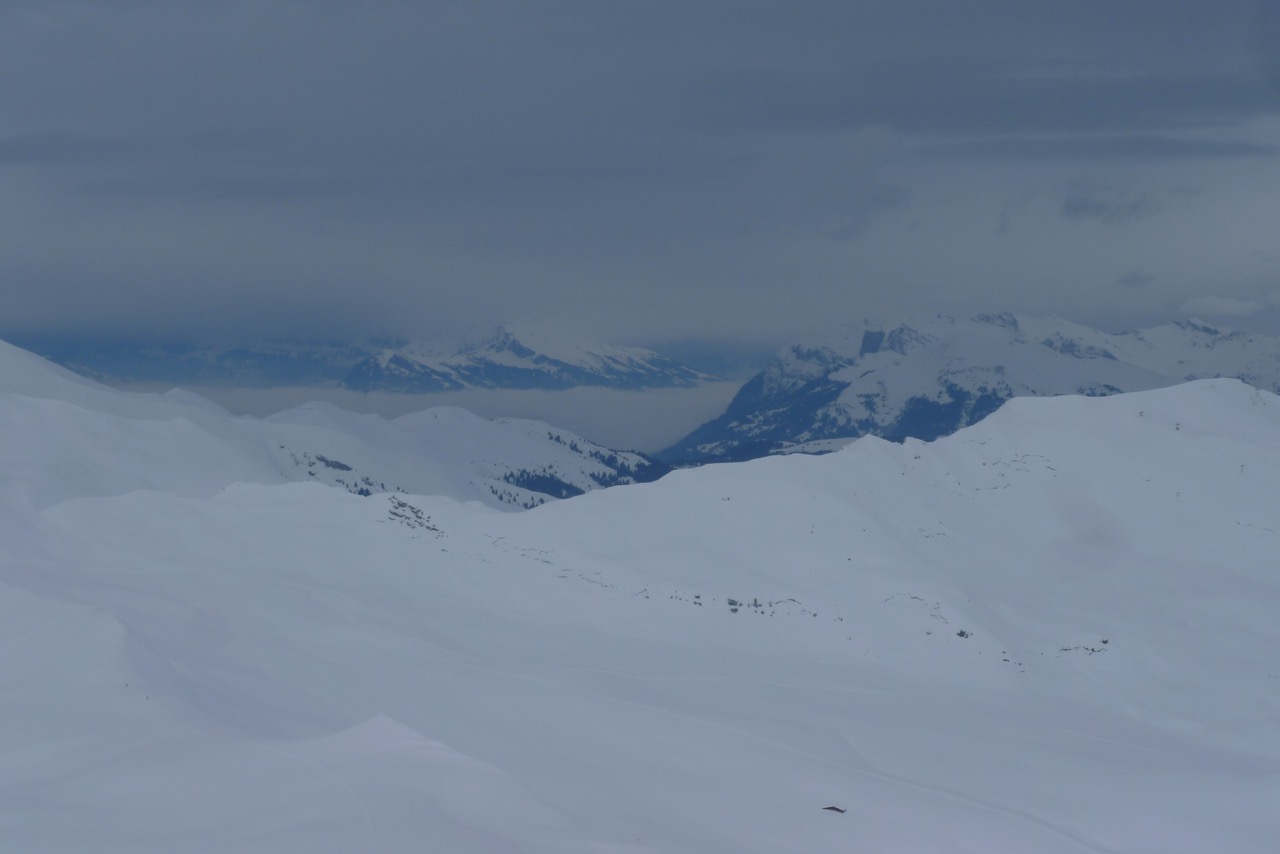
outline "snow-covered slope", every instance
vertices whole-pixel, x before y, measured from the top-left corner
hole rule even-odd
[[[11,504],[0,517],[0,850],[53,852],[692,852],[967,851],[1269,854],[1280,847],[1280,584],[1275,559],[1280,543],[1280,397],[1221,379],[1131,395],[1014,400],[982,423],[931,444],[864,439],[828,457],[786,456],[677,472],[656,483],[602,491],[514,515],[412,494],[359,497],[317,484],[241,485],[208,496],[152,491],[74,498],[33,511]]]
[[[1268,390],[1280,390],[1280,340],[1215,328],[1199,322],[1186,322],[1115,335],[1057,319],[1040,319],[1001,314],[962,319],[938,316],[895,326],[868,322],[825,341],[788,347],[742,388],[725,412],[659,455],[665,459],[681,462],[758,457],[768,453],[829,450],[866,433],[896,440],[908,437],[932,439],[982,419],[1011,397],[1068,394],[1102,395],[1162,387],[1198,378],[1233,377]]]
[[[690,386],[714,379],[654,352],[638,348],[573,341],[503,325],[490,339],[450,355],[433,354],[426,345],[387,349],[358,363],[343,382],[346,387],[361,391],[428,392],[473,388],[526,388],[559,389],[581,386],[600,386],[628,389]]]
[[[490,421],[460,409],[440,407],[390,420],[348,413],[326,404],[310,404],[263,420],[233,416],[198,396],[178,391],[160,395],[126,393],[101,386],[16,348],[0,343],[0,492],[43,506],[74,496],[116,494],[138,489],[159,489],[182,495],[209,495],[237,481],[269,484],[308,479],[364,494],[402,490],[442,495],[520,509],[603,486],[656,478],[666,469],[640,454],[612,450],[540,422],[505,419]]]

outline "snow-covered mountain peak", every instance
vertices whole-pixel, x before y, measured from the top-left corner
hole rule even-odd
[[[118,384],[131,383],[250,387],[342,386],[359,391],[428,392],[476,388],[563,389],[581,385],[625,389],[693,386],[716,379],[651,350],[580,339],[555,330],[506,323],[488,335],[458,346],[434,339],[407,340],[382,337],[346,342],[299,344],[278,343],[207,345],[184,344],[96,343],[62,339],[31,342],[33,349],[86,377]]]
[[[744,386],[723,415],[700,428],[662,454],[672,461],[740,458],[787,451],[829,451],[832,442],[869,434],[899,440],[909,437],[933,439],[981,419],[1012,397],[1069,394],[1103,395],[1160,387],[1199,378],[1234,377],[1268,390],[1280,390],[1280,341],[1189,321],[1116,335],[1057,318],[1036,318],[996,312],[963,319],[940,315],[889,323],[870,321],[848,327],[839,334],[784,348],[769,365]]]
[[[498,328],[490,337],[467,345],[448,356],[429,353],[426,347],[416,345],[388,350],[355,366],[343,382],[347,387],[363,391],[425,392],[475,388],[531,388],[562,389],[577,386],[601,386],[623,388],[690,386],[713,379],[650,350],[580,340],[549,332],[507,324]]]
[[[558,335],[546,330],[536,330],[511,324],[503,324],[492,335],[469,350],[478,357],[488,356],[492,358],[508,360],[513,364],[555,363],[597,371],[606,367],[612,362],[624,363],[631,362],[638,364],[657,357],[656,353],[638,348],[628,348]]]

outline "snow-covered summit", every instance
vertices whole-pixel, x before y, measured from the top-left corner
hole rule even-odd
[[[342,382],[346,387],[362,391],[425,392],[475,388],[528,388],[559,389],[581,386],[604,386],[622,389],[691,386],[713,378],[649,350],[573,339],[504,324],[485,340],[465,346],[451,355],[441,355],[428,343],[417,343],[385,350],[358,363]]]
[[[1193,320],[1116,335],[1055,318],[1030,318],[1005,313],[962,318],[939,315],[896,325],[867,321],[810,344],[796,344],[783,349],[768,366],[743,386],[724,414],[694,431],[660,456],[675,461],[744,458],[796,450],[829,450],[833,443],[869,434],[897,440],[909,437],[932,439],[982,419],[1012,397],[1070,394],[1103,395],[1161,387],[1199,378],[1233,377],[1267,390],[1280,390],[1280,340],[1224,329]]]

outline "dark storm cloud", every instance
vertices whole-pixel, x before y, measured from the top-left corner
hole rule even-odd
[[[1265,80],[1276,92],[1280,93],[1280,3],[1276,0],[1259,0],[1253,30],[1258,59]]]
[[[59,132],[55,131],[18,134],[0,137],[0,166],[19,164],[74,164],[117,160],[128,155],[142,153],[139,146],[126,141],[72,132]]]
[[[976,140],[934,146],[926,150],[932,154],[990,158],[1003,160],[1016,159],[1066,161],[1073,160],[1130,160],[1149,162],[1161,160],[1257,157],[1275,157],[1280,154],[1280,145],[1232,140],[1207,140],[1160,136],[1068,136],[1052,138],[1032,137],[1012,137]]]
[[[1139,270],[1133,270],[1124,274],[1116,279],[1115,283],[1118,287],[1128,289],[1139,289],[1144,288],[1151,284],[1157,278],[1153,275]]]
[[[1128,187],[1107,185],[1089,182],[1080,182],[1069,189],[1061,205],[1060,213],[1064,218],[1097,220],[1107,223],[1127,223],[1154,213],[1158,208],[1157,204],[1146,194]]]
[[[1119,71],[1112,73],[1064,72],[1017,61],[923,58],[852,67],[822,74],[748,72],[714,83],[689,105],[692,121],[725,131],[831,131],[880,125],[905,132],[959,134],[1070,132],[1081,133],[1203,127],[1237,121],[1271,112],[1274,94],[1251,73],[1154,73],[1136,76]]]
[[[1177,256],[1178,275],[1157,268],[1168,312],[1204,292],[1203,273],[1255,300],[1266,272],[1249,259],[1280,189],[1277,3],[1163,0],[780,2],[502,2],[498,0],[349,3],[259,0],[85,3],[0,2],[0,249],[6,262],[0,335],[34,329],[284,337],[391,331],[414,335],[527,318],[559,318],[611,338],[786,337],[846,314],[975,307],[1071,313],[1076,304],[1139,311],[1110,301],[1142,289],[1112,287],[1116,270],[1147,268],[1151,254]],[[1081,222],[1121,231],[1141,222],[1144,242],[1094,244],[1100,233]],[[1201,191],[1167,204],[1182,184]]]

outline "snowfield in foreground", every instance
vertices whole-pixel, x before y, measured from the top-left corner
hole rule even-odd
[[[982,423],[931,444],[863,439],[831,456],[774,458],[677,472],[656,483],[603,490],[515,515],[442,497],[394,493],[361,497],[318,483],[234,484],[209,495],[155,491],[66,495],[75,473],[62,472],[61,500],[33,506],[7,472],[0,502],[0,850],[55,852],[713,852],[954,851],[983,852],[1272,852],[1280,849],[1280,516],[1280,398],[1221,379],[1112,398],[1015,399]]]

